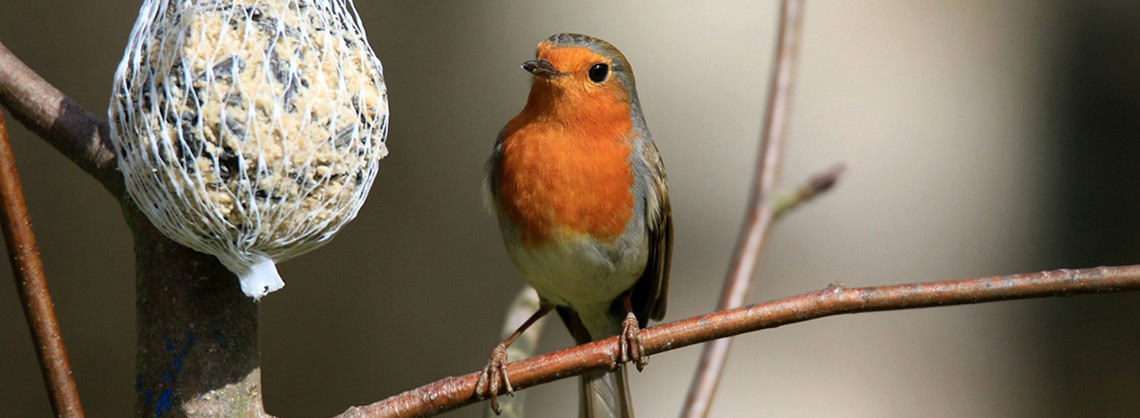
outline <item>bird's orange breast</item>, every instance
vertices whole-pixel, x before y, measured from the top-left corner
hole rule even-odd
[[[545,90],[537,86],[532,91],[526,108],[508,124],[504,131],[498,170],[499,188],[499,205],[504,215],[520,229],[522,242],[533,245],[547,243],[553,240],[585,234],[599,241],[614,241],[622,234],[633,210],[633,174],[628,161],[632,150],[629,108],[619,94],[583,94],[567,97],[568,92]]]

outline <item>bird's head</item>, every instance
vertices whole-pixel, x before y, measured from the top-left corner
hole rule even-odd
[[[596,110],[618,106],[626,112],[638,105],[634,77],[631,67],[624,55],[615,47],[603,40],[579,34],[562,33],[551,36],[538,45],[535,59],[524,62],[521,67],[534,75],[531,102],[538,100],[556,106],[565,104],[575,107],[588,106]]]

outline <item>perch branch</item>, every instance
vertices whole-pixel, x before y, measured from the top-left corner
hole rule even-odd
[[[733,257],[717,307],[721,311],[742,306],[749,292],[749,288],[765,241],[776,213],[768,198],[778,180],[782,147],[788,128],[804,2],[800,0],[785,0],[781,2],[779,26],[775,51],[775,68],[771,75],[765,116],[761,133],[761,144],[756,164],[756,171],[744,225],[737,242]],[[705,346],[681,413],[682,417],[700,418],[707,415],[726,361],[731,339],[721,339]]]
[[[842,314],[968,304],[1007,300],[1140,290],[1140,265],[1072,270],[1067,269],[1005,276],[990,276],[970,279],[857,288],[847,288],[837,284],[809,293],[755,305],[718,312],[664,324],[643,330],[642,339],[647,354],[655,354],[691,345],[759,330]],[[449,377],[366,406],[348,408],[339,418],[428,416],[451,410],[479,401],[473,394],[478,371],[457,377]],[[613,356],[617,348],[617,337],[606,339],[508,364],[508,370],[516,390],[580,374],[592,370],[610,370],[619,364]]]
[[[123,196],[123,177],[116,172],[117,163],[113,146],[110,141],[108,124],[85,110],[37,74],[0,43],[0,102],[10,110],[15,118],[47,141],[82,169],[97,179],[116,197]]]
[[[84,415],[54,311],[30,219],[25,202],[6,128],[2,114],[0,114],[0,195],[3,211],[0,221],[16,285],[32,336],[54,414],[58,417],[80,417]]]

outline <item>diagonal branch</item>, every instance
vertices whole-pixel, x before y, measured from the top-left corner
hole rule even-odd
[[[125,218],[134,235],[136,260],[136,332],[137,340],[135,410],[138,416],[162,415],[265,416],[261,394],[260,353],[258,339],[258,304],[241,294],[236,278],[216,258],[177,244],[159,232],[128,196],[108,134],[108,125],[65,96],[24,64],[0,43],[0,102],[18,119],[101,183],[122,205]],[[30,321],[42,321],[39,313]]]
[[[30,219],[24,198],[3,116],[0,115],[0,210],[0,219],[16,286],[24,309],[54,413],[58,417],[80,417],[84,415],[50,296]]]
[[[642,339],[647,354],[653,354],[749,332],[842,314],[967,304],[1020,299],[1140,290],[1140,265],[1104,267],[1075,270],[1059,270],[1004,276],[990,276],[970,279],[857,288],[848,288],[835,284],[813,292],[760,304],[713,313],[660,325],[643,330]],[[478,372],[456,377],[449,377],[366,406],[348,408],[339,418],[428,416],[455,409],[479,401],[473,394]],[[596,370],[610,370],[619,364],[613,356],[617,348],[617,337],[607,339],[512,363],[507,366],[516,390]]]
[[[15,118],[47,141],[82,169],[92,175],[117,197],[123,196],[124,185],[121,175],[116,171],[117,163],[113,146],[110,141],[108,124],[85,110],[29,68],[0,42],[0,103],[9,109]]]
[[[749,292],[749,288],[762,250],[776,213],[768,198],[777,182],[784,139],[788,129],[795,70],[798,56],[797,50],[802,26],[803,0],[783,0],[781,4],[779,25],[775,55],[775,69],[771,75],[766,113],[761,134],[761,145],[756,164],[756,171],[744,225],[738,240],[717,308],[723,310],[742,306]],[[680,416],[697,418],[706,416],[724,368],[731,339],[722,339],[705,346]]]

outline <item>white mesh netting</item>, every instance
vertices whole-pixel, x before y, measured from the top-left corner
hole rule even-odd
[[[364,30],[351,3],[338,0],[145,0],[116,74],[109,112],[112,136],[130,195],[158,230],[180,244],[215,256],[240,278],[243,292],[256,299],[283,286],[274,263],[302,254],[327,242],[361,207],[375,176],[379,159],[385,157],[388,105],[381,64],[366,41]]]

